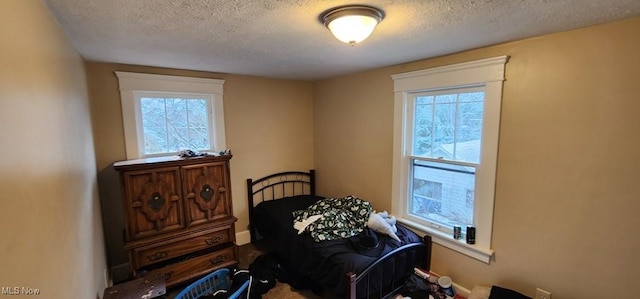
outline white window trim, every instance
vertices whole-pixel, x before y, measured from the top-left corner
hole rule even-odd
[[[226,150],[226,143],[224,122],[223,89],[224,80],[175,76],[138,73],[115,71],[117,77],[118,77],[121,100],[126,152],[127,159],[135,159],[142,158],[138,144],[138,139],[142,137],[137,125],[136,108],[136,92],[152,92],[202,94],[210,95],[212,98],[213,117],[214,123],[212,124],[215,129],[213,132],[212,149],[216,151]]]
[[[424,70],[391,75],[394,81],[394,133],[392,197],[392,212],[397,216],[399,221],[433,237],[434,242],[489,264],[494,252],[491,248],[491,237],[492,231],[498,144],[499,124],[505,65],[508,59],[508,55]],[[409,192],[408,187],[410,150],[405,139],[411,117],[408,105],[411,93],[443,88],[455,88],[479,85],[485,85],[485,101],[482,132],[483,136],[480,163],[476,170],[476,198],[482,198],[475,203],[474,216],[476,220],[476,244],[471,245],[461,240],[456,240],[451,236],[437,230],[408,219],[406,202]]]

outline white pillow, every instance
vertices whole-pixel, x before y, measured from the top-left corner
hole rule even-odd
[[[394,232],[391,226],[379,213],[372,212],[368,219],[367,226],[377,232],[383,234],[385,234],[398,241],[398,242],[402,242]]]

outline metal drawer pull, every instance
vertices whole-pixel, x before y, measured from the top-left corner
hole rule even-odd
[[[221,263],[227,260],[228,259],[228,255],[221,255],[214,258],[210,259],[210,261],[212,265],[216,265]]]
[[[148,255],[147,258],[151,261],[153,261],[164,258],[168,256],[168,251],[159,251],[151,255]]]
[[[222,241],[224,237],[222,236],[224,235],[216,235],[209,239],[206,239],[206,243],[209,245],[213,245]]]

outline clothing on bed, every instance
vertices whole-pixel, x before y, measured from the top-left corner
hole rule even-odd
[[[370,215],[367,222],[367,226],[377,232],[387,235],[396,240],[400,242],[400,240],[395,233],[397,232],[396,223],[395,217],[389,217],[388,213],[385,210],[384,212],[372,213]]]
[[[305,230],[309,232],[316,242],[348,238],[356,235],[363,231],[373,210],[369,202],[351,195],[343,198],[329,198],[320,200],[303,210],[293,211],[294,223],[303,222],[312,216],[322,215],[322,217],[310,223],[306,226]]]
[[[297,230],[293,226],[293,212],[305,209],[324,198],[316,196],[302,195],[260,203],[254,210],[253,225],[264,238],[271,250],[280,257],[286,260],[289,265],[294,265],[296,271],[321,285],[336,294],[344,294],[347,289],[345,274],[349,272],[359,273],[378,258],[405,244],[421,242],[421,238],[404,226],[397,224],[397,235],[401,243],[385,235],[378,234],[379,245],[384,247],[376,257],[372,257],[361,254],[357,251],[352,241],[346,238],[317,242],[307,233],[299,235]],[[402,260],[395,260],[391,263],[412,263],[412,259],[408,257]],[[367,222],[369,214],[367,213],[363,221]],[[396,264],[395,269],[401,269],[400,264]],[[389,272],[385,276],[394,277]]]

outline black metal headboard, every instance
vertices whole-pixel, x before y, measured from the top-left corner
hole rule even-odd
[[[258,204],[264,201],[273,200],[299,195],[316,195],[315,182],[315,170],[310,170],[309,172],[293,171],[283,172],[272,174],[256,180],[246,179],[247,185],[248,208],[249,214],[249,224],[252,244],[256,239],[256,233],[253,220],[253,208]]]

